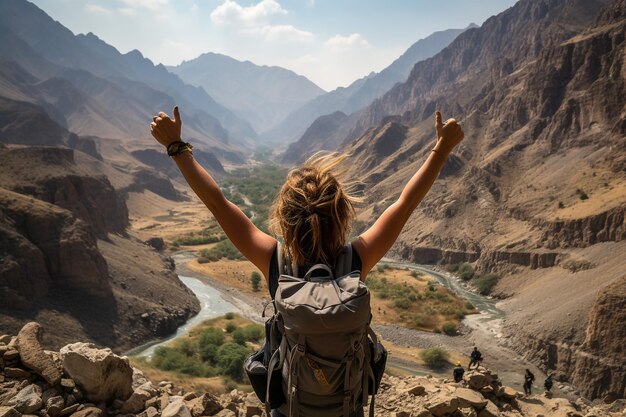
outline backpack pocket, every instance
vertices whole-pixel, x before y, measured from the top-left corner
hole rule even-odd
[[[280,369],[274,369],[269,380],[268,377],[268,368],[263,362],[265,354],[264,348],[262,348],[248,357],[244,363],[244,369],[252,387],[259,400],[264,403],[269,402],[270,408],[277,408],[286,402],[282,386],[282,377]],[[266,398],[269,391],[269,401]],[[268,391],[268,381],[270,385]]]

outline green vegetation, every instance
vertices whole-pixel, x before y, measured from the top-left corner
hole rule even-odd
[[[563,202],[561,201],[559,201],[558,204],[558,208],[561,209],[565,208],[565,206]]]
[[[420,352],[420,356],[423,361],[428,365],[432,367],[440,367],[444,365],[448,362],[450,356],[448,352],[443,349],[439,348],[430,348],[424,350]]]
[[[261,276],[258,272],[254,271],[251,275],[251,282],[252,290],[256,292],[260,290]]]
[[[235,315],[233,312],[229,312],[225,314],[224,317],[226,320],[230,320],[234,319]]]
[[[498,275],[489,273],[490,274],[486,274],[475,280],[474,284],[478,290],[480,294],[485,295],[489,294],[494,286],[497,284],[499,277]]]
[[[204,249],[198,252],[199,255],[198,260],[199,263],[205,263],[217,261],[223,258],[231,260],[236,260],[243,259],[243,257],[239,251],[232,243],[230,240],[223,240],[210,249]]]
[[[413,277],[410,271],[403,271],[389,267],[383,268],[379,267],[368,275],[367,284],[375,297],[383,301],[387,307],[395,311],[402,322],[408,327],[422,330],[433,331],[438,330],[444,323],[448,323],[448,331],[453,325],[455,333],[460,321],[467,314],[478,312],[471,303],[467,305],[466,300],[459,297],[451,291],[425,276]]]
[[[451,336],[456,335],[458,328],[457,323],[447,322],[443,324],[442,329],[443,333],[444,333]]]
[[[448,265],[446,269],[450,272],[455,273],[462,279],[466,281],[470,280],[474,277],[475,271],[473,267],[470,263],[460,263],[458,264],[452,264]]]
[[[185,245],[188,246],[201,245],[219,242],[226,238],[218,224],[216,223],[199,231],[186,234],[177,238],[172,241],[172,246],[176,247]]]
[[[251,323],[229,312],[227,316],[205,322],[192,331],[189,337],[178,340],[169,346],[157,348],[148,364],[161,370],[174,372],[182,376],[199,377],[209,377],[221,375],[227,387],[236,386],[235,382],[243,382],[243,362],[255,346],[248,346],[252,343],[257,344],[263,336],[263,326]],[[235,329],[225,333],[221,326],[226,323],[226,331],[230,327]],[[238,327],[233,321],[241,323],[249,323],[242,327]]]

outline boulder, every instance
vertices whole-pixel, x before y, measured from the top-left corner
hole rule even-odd
[[[459,401],[459,407],[463,408],[470,407],[481,409],[487,405],[487,401],[481,393],[465,388],[458,388],[455,393],[455,394]]]
[[[405,391],[405,392],[414,396],[420,396],[424,395],[426,390],[424,386],[417,384],[416,384],[409,386]]]
[[[0,344],[8,345],[11,341],[12,337],[9,335],[0,335]]]
[[[65,404],[68,405],[60,412],[59,416],[62,417],[70,415],[77,411],[78,409],[81,405],[77,403],[70,405]]]
[[[18,334],[16,344],[22,363],[27,367],[46,380],[49,385],[54,386],[58,384],[61,380],[61,373],[49,356],[45,354],[41,345],[42,329],[38,323],[34,322],[30,322],[23,326]]]
[[[65,399],[61,396],[54,396],[47,399],[46,403],[46,410],[47,414],[51,417],[57,417],[60,413],[65,407]]]
[[[412,413],[412,417],[433,417],[432,413],[426,409],[424,408],[419,408],[413,412]]]
[[[95,407],[87,407],[82,409],[71,414],[71,417],[100,417],[103,415],[103,411],[99,408]]]
[[[119,411],[122,414],[136,414],[146,409],[145,405],[147,400],[148,400],[153,396],[149,392],[138,387],[131,395],[123,404]]]
[[[159,412],[158,411],[155,407],[147,407],[146,410],[137,415],[137,417],[154,417],[158,416]]]
[[[21,417],[22,415],[21,413],[14,408],[5,406],[0,406],[0,417]]]
[[[515,399],[517,395],[517,391],[513,388],[506,386],[502,386],[498,391],[497,396],[502,397],[510,399]]]
[[[471,373],[466,375],[466,379],[470,387],[475,390],[479,390],[490,384],[492,380],[490,376],[479,373]]]
[[[487,400],[487,403],[485,407],[478,413],[478,417],[499,417],[500,415],[498,408],[492,401]]]
[[[4,373],[5,377],[15,379],[26,379],[30,378],[31,374],[30,372],[20,368],[8,367],[4,368]]]
[[[245,401],[245,410],[244,417],[252,417],[256,415],[261,415],[263,409],[262,405],[254,393],[247,394]]]
[[[75,343],[63,347],[60,351],[60,357],[65,371],[82,390],[87,399],[95,403],[104,402],[108,403],[116,399],[127,400],[132,394],[132,381],[133,371],[127,359],[117,356],[109,349],[99,349],[90,343]]]
[[[191,417],[190,411],[187,406],[182,399],[176,400],[172,402],[166,407],[162,410],[161,417]]]
[[[206,393],[201,396],[193,399],[187,402],[187,405],[193,417],[210,416],[215,414],[223,409],[223,407],[216,396]]]
[[[439,396],[431,399],[426,406],[426,407],[434,416],[439,417],[455,412],[458,408],[459,404],[457,397],[447,397]]]
[[[13,407],[22,414],[30,414],[40,409],[43,405],[41,396],[42,394],[41,388],[37,385],[31,384],[20,390],[17,395],[9,400],[6,405]]]

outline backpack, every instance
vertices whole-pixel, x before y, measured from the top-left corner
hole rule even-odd
[[[245,361],[244,368],[257,395],[266,405],[267,412],[275,407],[290,417],[318,417],[339,416],[348,417],[367,404],[371,394],[370,415],[373,416],[375,394],[378,390],[386,362],[387,353],[371,329],[370,291],[361,281],[359,271],[350,271],[352,262],[352,247],[348,244],[337,259],[333,269],[321,263],[311,267],[302,278],[296,276],[297,270],[288,259],[283,259],[280,243],[278,247],[279,275],[278,282],[269,282],[275,313],[266,323],[266,338],[264,346]]]

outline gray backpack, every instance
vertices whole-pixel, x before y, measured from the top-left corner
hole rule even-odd
[[[317,264],[310,268],[303,277],[297,277],[297,270],[288,259],[283,259],[280,243],[278,247],[279,278],[274,300],[276,313],[271,320],[281,336],[267,366],[268,382],[267,401],[270,396],[269,389],[272,376],[279,370],[282,377],[282,391],[285,402],[278,410],[291,417],[308,417],[351,416],[368,403],[368,395],[372,395],[369,414],[373,417],[374,397],[384,369],[384,361],[378,375],[374,375],[372,364],[381,358],[380,345],[370,327],[371,315],[369,290],[360,279],[360,271],[351,271],[352,257],[352,246],[347,245],[332,269],[325,264]]]

